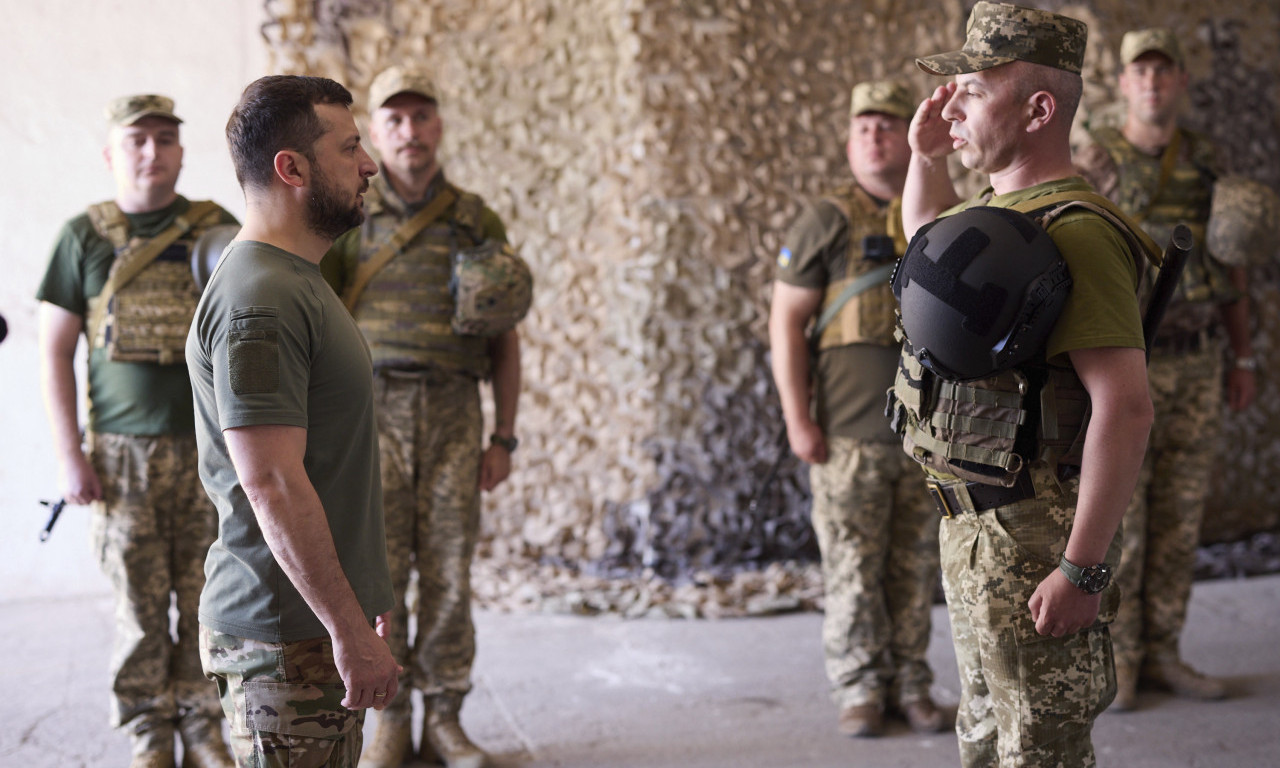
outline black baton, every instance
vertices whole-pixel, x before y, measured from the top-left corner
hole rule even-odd
[[[1183,224],[1177,224],[1165,249],[1159,273],[1154,283],[1150,299],[1143,321],[1143,333],[1146,346],[1146,354],[1148,361],[1156,333],[1174,293],[1194,243],[1194,239],[1189,228]]]
[[[55,525],[66,504],[65,499],[60,499],[55,502],[50,502],[46,500],[40,500],[40,504],[47,507],[51,507],[51,513],[47,523],[40,534],[40,541],[44,542],[48,540]]]

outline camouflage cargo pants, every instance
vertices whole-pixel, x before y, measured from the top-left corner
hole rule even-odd
[[[184,727],[219,718],[216,693],[201,672],[198,645],[198,602],[204,583],[204,563],[207,550],[217,534],[217,515],[199,480],[195,434],[149,436],[90,434],[90,460],[103,485],[104,499],[94,505],[92,544],[103,571],[112,583],[115,600],[115,635],[111,664],[114,725],[126,727],[133,736],[135,749],[172,750],[175,724],[182,720]],[[177,622],[172,635],[170,624],[171,597],[176,601]]]
[[[1145,658],[1166,662],[1176,660],[1192,585],[1194,562],[1222,422],[1223,376],[1221,355],[1216,346],[1212,351],[1176,356],[1153,354],[1147,374],[1156,416],[1141,474],[1123,522],[1123,550],[1116,574],[1122,593],[1121,610],[1112,629],[1117,663],[1137,667]]]
[[[470,675],[475,653],[475,635],[471,612],[470,570],[479,524],[480,498],[478,486],[483,422],[477,381],[469,376],[432,371],[420,373],[380,372],[375,381],[388,560],[396,599],[389,648],[405,669],[396,698],[383,713],[389,718],[407,715],[411,686],[430,696],[448,693],[465,694],[471,688]],[[417,570],[416,632],[411,646],[409,639],[409,607],[405,601],[412,568]]]
[[[200,655],[205,673],[213,681],[230,725],[231,749],[240,768],[356,768],[363,743],[364,710],[352,711],[340,705],[346,690],[334,662],[331,641],[326,637],[287,643],[265,642],[228,635],[200,626]]]
[[[938,514],[928,496],[919,466],[895,443],[874,443],[838,437],[828,439],[828,462],[809,468],[813,498],[812,521],[821,551],[825,594],[823,641],[826,671],[832,686],[832,698],[840,708],[863,704],[905,703],[927,696],[934,676],[925,658],[930,634],[930,612],[938,576]]]
[[[1090,735],[1094,720],[1114,699],[1116,687],[1108,623],[1113,620],[1120,595],[1114,584],[1104,591],[1098,622],[1087,630],[1060,638],[1038,635],[1027,603],[1037,586],[1056,569],[1071,529],[1078,479],[1066,484],[1067,496],[1057,494],[1051,474],[1038,470],[1034,475],[1039,497],[979,513],[967,511],[943,520],[940,535],[943,576],[961,684],[961,695],[956,726],[962,763],[966,768],[991,767],[1081,768],[1097,765]],[[1107,557],[1118,557],[1118,536]]]

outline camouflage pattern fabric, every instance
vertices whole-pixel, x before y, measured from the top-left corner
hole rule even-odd
[[[828,438],[828,461],[809,468],[813,497],[812,521],[821,551],[825,594],[823,645],[827,675],[832,684],[832,698],[841,709],[862,704],[904,703],[927,697],[933,676],[925,657],[930,634],[930,610],[938,576],[938,513],[930,500],[917,465],[894,443],[870,443],[847,438]]]
[[[375,381],[388,560],[396,599],[389,642],[392,653],[405,669],[397,696],[383,713],[390,718],[408,713],[410,687],[432,696],[449,692],[464,694],[471,689],[470,674],[475,652],[475,635],[471,612],[470,568],[479,525],[480,501],[478,486],[483,425],[477,381],[470,376],[433,370],[419,373],[381,371]],[[417,570],[416,635],[410,645],[406,594],[412,568]]]
[[[938,75],[953,75],[980,71],[1018,60],[1060,69],[1077,74],[1081,72],[1087,38],[1087,25],[1079,20],[1054,13],[1002,3],[978,2],[973,8],[967,23],[965,44],[961,50],[917,59],[917,65],[924,71]]]
[[[891,80],[864,81],[854,86],[851,93],[851,116],[855,117],[866,112],[878,112],[901,118],[910,121],[916,112],[919,101],[909,87],[901,82]]]
[[[334,662],[332,644],[328,637],[288,643],[274,643],[242,638],[216,632],[202,625],[199,632],[200,658],[207,676],[216,683],[222,706],[230,724],[231,748],[240,768],[356,768],[363,743],[364,710],[352,711],[340,705],[346,691]]]
[[[499,335],[515,327],[527,315],[532,299],[532,275],[528,266],[509,244],[491,238],[475,248],[463,249],[455,254],[451,287],[454,296],[456,309],[450,326],[459,334],[490,337]]]
[[[92,545],[103,571],[112,583],[115,598],[116,629],[111,665],[113,699],[112,723],[131,732],[136,750],[172,751],[175,722],[218,719],[216,693],[201,673],[198,646],[198,602],[204,583],[204,559],[217,531],[217,515],[198,478],[195,434],[140,436],[101,433],[89,435],[90,460],[103,485],[104,499],[93,506]],[[170,625],[171,596],[176,596],[177,617],[175,642]]]
[[[1027,603],[1037,586],[1058,566],[1074,517],[1078,479],[1065,484],[1066,495],[1042,490],[1036,498],[979,513],[968,511],[942,521],[940,541],[943,578],[961,682],[961,695],[956,727],[963,766],[976,768],[1024,766],[1074,768],[1097,765],[1090,736],[1094,719],[1112,702],[1116,688],[1108,624],[1113,620],[1120,595],[1114,583],[1103,592],[1098,622],[1085,631],[1059,638],[1037,635]],[[1038,489],[1056,489],[1053,474],[1038,468],[1032,475]],[[1110,563],[1119,553],[1118,536],[1107,557]]]
[[[1119,616],[1112,628],[1117,663],[1137,666],[1145,657],[1157,662],[1174,662],[1179,658],[1178,643],[1184,625],[1193,576],[1195,555],[1221,429],[1223,363],[1220,352],[1215,345],[1209,351],[1183,355],[1152,354],[1147,375],[1156,416],[1141,474],[1123,523],[1123,551],[1115,574],[1123,595]]]

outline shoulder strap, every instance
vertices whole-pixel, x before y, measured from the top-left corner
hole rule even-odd
[[[90,312],[88,329],[92,341],[103,329],[109,304],[113,295],[139,274],[173,243],[197,225],[212,217],[220,208],[213,201],[198,201],[191,204],[185,213],[176,217],[171,225],[159,234],[149,239],[130,244],[116,255],[116,261]],[[118,223],[111,223],[108,202],[96,205],[108,215],[106,227],[118,227]],[[127,229],[128,221],[115,203],[109,201],[110,208],[123,219]]]
[[[852,298],[889,279],[896,266],[896,262],[891,262],[864,273],[851,281],[828,307],[820,315],[812,331],[812,337],[816,339]]]
[[[1107,198],[1094,192],[1079,190],[1072,190],[1033,198],[1011,206],[1015,210],[1028,214],[1047,229],[1052,222],[1071,208],[1082,208],[1100,215],[1115,227],[1125,240],[1135,258],[1141,255],[1158,267],[1163,259],[1163,252],[1148,235]]]
[[[360,265],[352,282],[343,293],[343,301],[349,311],[353,311],[361,295],[371,279],[389,263],[403,248],[411,240],[429,224],[440,216],[457,197],[451,186],[447,186],[436,195],[431,203],[401,225],[377,251],[365,262]]]
[[[118,250],[128,244],[130,225],[128,220],[113,199],[88,206],[87,214],[95,231],[112,245],[114,249]]]

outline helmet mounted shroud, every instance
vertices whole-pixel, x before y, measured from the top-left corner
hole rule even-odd
[[[920,364],[943,379],[963,381],[987,377],[1027,362],[1041,353],[1068,296],[1072,282],[1066,264],[1048,233],[1028,215],[1008,209],[980,205],[940,219],[921,228],[912,239],[893,276],[892,290],[900,305],[902,326],[909,348]]]

